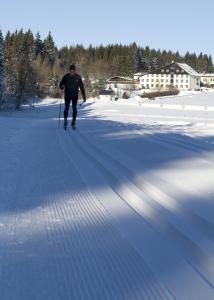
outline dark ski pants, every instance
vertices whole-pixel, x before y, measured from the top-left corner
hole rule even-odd
[[[70,106],[71,101],[72,102],[73,118],[72,123],[75,123],[76,122],[77,112],[77,106],[78,96],[76,96],[69,98],[65,98],[65,104],[64,115],[64,119],[67,119]]]

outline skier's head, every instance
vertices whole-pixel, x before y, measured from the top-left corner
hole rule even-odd
[[[76,68],[75,64],[71,64],[69,68],[71,73],[75,73],[76,72]]]

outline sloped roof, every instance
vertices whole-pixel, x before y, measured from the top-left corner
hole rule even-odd
[[[176,65],[183,69],[186,73],[192,76],[196,76],[200,77],[200,74],[196,72],[193,68],[188,65],[184,63],[180,63],[172,62],[172,63],[159,67],[153,70],[142,75],[141,75],[142,77],[148,74],[156,74],[154,73],[164,68],[167,68],[171,66]]]
[[[188,65],[184,63],[175,63],[179,66],[190,75],[196,76],[200,76],[199,73],[196,72],[193,68]]]
[[[199,73],[199,76],[202,77],[214,77],[214,73]]]
[[[108,82],[113,82],[111,81],[116,82],[131,82],[129,83],[133,82],[133,78],[120,76],[116,76],[112,77],[106,80]]]

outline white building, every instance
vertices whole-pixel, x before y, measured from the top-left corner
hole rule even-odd
[[[214,86],[214,73],[203,73],[201,74],[200,75],[201,81],[203,85],[212,86]]]
[[[200,90],[200,75],[192,68],[188,65],[183,63],[177,63],[173,62],[170,64],[162,67],[152,71],[150,73],[142,75],[140,78],[140,84],[141,88],[155,90],[165,90],[173,87],[179,90]]]
[[[139,73],[135,73],[134,76],[134,80],[138,80],[137,81],[141,79],[139,78],[146,74],[145,72],[141,73],[143,72],[137,72]]]

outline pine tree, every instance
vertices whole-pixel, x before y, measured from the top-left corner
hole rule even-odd
[[[42,42],[41,38],[39,31],[36,35],[35,42],[35,57],[37,58],[39,54],[42,57],[44,54],[44,49],[43,40]]]
[[[150,58],[149,63],[150,70],[154,70],[158,68],[159,66],[159,56],[158,52],[154,49],[152,49],[150,54]]]
[[[58,97],[60,96],[59,91],[59,84],[61,76],[60,68],[59,66],[59,62],[57,58],[54,63],[53,67],[50,71],[49,76],[49,95],[53,97]]]
[[[4,45],[4,41],[1,29],[0,32],[0,108],[3,102],[4,95],[5,89],[5,60]]]
[[[55,61],[57,56],[56,50],[52,35],[51,36],[51,32],[50,31],[47,37],[44,41],[44,58],[47,58],[49,63],[50,67],[53,67]]]
[[[136,52],[135,59],[135,64],[134,68],[136,73],[139,72],[141,72],[143,69],[142,55],[141,50],[139,47]]]
[[[14,34],[11,34],[10,31],[8,31],[5,37],[5,63],[6,81],[6,93],[9,97],[10,96],[15,94],[14,89],[15,91],[15,81],[13,77],[15,60],[15,56],[16,56],[14,51],[13,44]]]
[[[5,53],[7,61],[6,65],[7,77],[7,90],[9,94],[16,97],[16,108],[19,109],[23,98],[25,94],[31,94],[33,89],[34,84],[36,84],[34,76],[33,67],[35,54],[34,43],[34,38],[32,33],[30,30],[24,34],[23,30],[20,30],[11,35],[8,33],[5,40]]]
[[[213,64],[212,57],[213,56],[209,55],[208,60],[208,70],[206,70],[210,73],[213,72]]]

